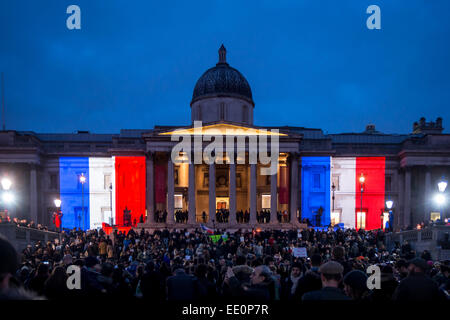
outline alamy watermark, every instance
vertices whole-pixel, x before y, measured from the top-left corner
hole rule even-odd
[[[172,148],[171,159],[173,163],[178,164],[182,163],[207,164],[223,164],[225,159],[228,164],[234,164],[236,155],[236,164],[246,164],[246,159],[248,159],[248,164],[258,164],[258,158],[260,164],[269,166],[260,168],[260,175],[273,175],[277,173],[277,169],[279,156],[279,138],[280,134],[278,129],[250,129],[246,130],[243,128],[236,133],[236,129],[225,128],[225,132],[218,134],[211,135],[203,133],[203,129],[209,127],[202,127],[202,121],[194,121],[194,127],[192,133],[187,134],[185,129],[178,129],[173,132],[171,137],[171,141],[180,141]],[[186,154],[188,159],[180,157],[180,154]],[[203,142],[210,142],[204,149]],[[268,151],[270,143],[270,156]]]

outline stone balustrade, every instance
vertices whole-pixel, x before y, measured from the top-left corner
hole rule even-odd
[[[48,241],[52,241],[57,238],[59,238],[59,234],[55,232],[35,229],[31,228],[24,227],[20,227],[14,224],[8,224],[0,224],[0,234],[4,237],[9,241],[10,241],[17,251],[20,252],[29,244],[33,245],[37,242],[40,241],[44,243]]]
[[[393,249],[397,241],[400,245],[407,241],[411,244],[411,247],[419,254],[426,250],[428,250],[431,254],[433,259],[440,260],[448,259],[450,255],[450,250],[443,249],[439,244],[444,238],[446,233],[450,233],[450,226],[440,226],[434,226],[421,229],[410,230],[386,234],[386,245],[388,249]]]

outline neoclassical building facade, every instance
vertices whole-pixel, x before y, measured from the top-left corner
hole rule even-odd
[[[196,83],[190,105],[191,123],[183,127],[159,126],[146,130],[122,130],[117,134],[98,134],[80,131],[73,134],[48,134],[9,130],[0,132],[0,177],[8,177],[13,183],[10,190],[14,195],[14,201],[8,203],[2,201],[1,211],[7,209],[11,216],[29,219],[42,224],[51,224],[51,217],[55,209],[54,199],[61,199],[61,209],[63,213],[63,228],[99,228],[105,223],[121,226],[130,221],[132,225],[151,227],[193,227],[205,221],[207,225],[225,227],[245,227],[298,228],[302,219],[309,219],[313,225],[326,225],[342,223],[347,227],[373,229],[385,224],[390,216],[394,227],[403,228],[426,220],[448,217],[450,210],[444,205],[438,206],[434,200],[438,181],[450,177],[450,135],[443,133],[442,118],[430,123],[423,118],[413,124],[412,132],[403,134],[383,134],[370,124],[360,133],[325,134],[321,129],[288,126],[280,127],[263,127],[253,123],[255,107],[250,86],[242,74],[227,63],[226,50],[223,46],[219,49],[219,59],[217,64],[203,73]],[[178,152],[175,159],[170,155],[179,141],[173,138],[179,134],[200,140],[201,151],[211,144],[205,138],[216,135],[231,136],[232,153],[215,153],[217,162],[193,163],[194,152]],[[261,170],[269,165],[262,163],[250,163],[251,151],[249,147],[252,137],[267,138],[269,152],[273,141],[278,141],[276,172],[272,175],[264,175]],[[216,210],[229,211],[228,223],[217,222]],[[236,220],[236,212],[249,212],[249,220],[243,223]],[[188,211],[187,221],[181,223],[175,219],[177,211]],[[392,216],[388,215],[385,203],[388,199],[393,201]],[[267,211],[269,218],[262,222],[257,218],[261,211]],[[157,220],[158,212],[167,212],[165,223]],[[285,213],[282,222],[276,218],[278,213]],[[200,129],[193,127],[199,120],[203,124]]]

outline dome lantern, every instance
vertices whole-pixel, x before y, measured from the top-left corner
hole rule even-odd
[[[199,120],[204,122],[227,121],[246,124],[253,124],[253,112],[254,104],[251,89],[249,84],[243,75],[236,69],[230,66],[226,60],[226,55],[227,51],[223,43],[218,50],[218,61],[216,65],[203,73],[196,83],[193,93],[191,103],[191,121]]]
[[[218,51],[219,53],[219,63],[218,61],[217,65],[222,64],[224,64],[229,65],[226,62],[226,49],[223,44],[222,44]]]

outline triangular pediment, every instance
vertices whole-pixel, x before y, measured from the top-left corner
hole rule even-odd
[[[225,136],[225,135],[240,136],[258,136],[262,135],[269,136],[287,136],[286,134],[277,132],[272,129],[268,130],[259,128],[249,127],[225,123],[216,123],[218,124],[207,125],[200,127],[181,128],[173,131],[160,133],[158,134],[163,135],[199,135],[216,136],[220,135]]]

